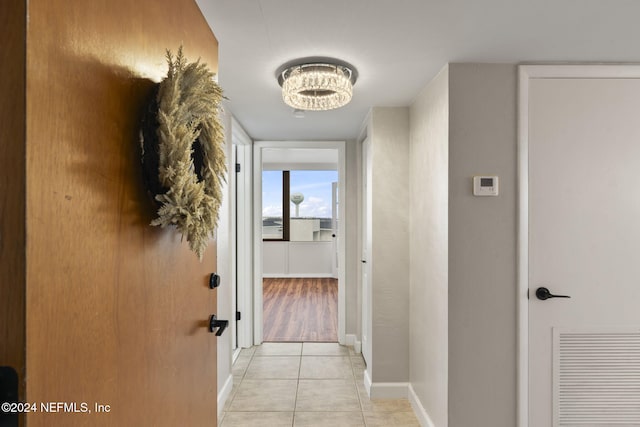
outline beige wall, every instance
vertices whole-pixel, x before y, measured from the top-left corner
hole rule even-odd
[[[448,180],[449,110],[449,70],[446,66],[440,73],[420,94],[410,110],[410,197],[411,201],[410,216],[410,370],[410,381],[415,392],[436,426],[447,426],[447,408],[448,286]]]
[[[358,250],[358,231],[359,227],[358,212],[359,189],[358,160],[359,153],[357,141],[346,141],[346,188],[346,196],[340,198],[340,202],[345,203],[346,217],[343,223],[345,227],[346,263],[345,280],[346,334],[360,336],[359,325],[361,314],[361,305],[358,299],[360,282],[357,277],[360,266],[360,256]]]
[[[373,383],[384,382],[406,382],[409,378],[409,199],[409,172],[407,167],[409,160],[409,108],[373,108],[371,115],[370,136],[373,156],[372,163],[373,178],[372,187],[373,194],[372,283],[372,339],[373,363],[372,378]]]
[[[410,192],[411,202],[410,382],[417,396],[435,425],[439,427],[513,427],[516,423],[516,92],[516,66],[498,64],[449,64],[420,94],[411,108]],[[500,176],[500,197],[473,197],[472,192],[472,176],[482,174]]]
[[[515,65],[495,64],[450,64],[449,69],[450,107],[449,150],[449,427],[513,427],[516,423],[516,143],[517,84]],[[472,175],[494,174],[500,177],[500,195],[496,197],[473,197],[472,192]]]

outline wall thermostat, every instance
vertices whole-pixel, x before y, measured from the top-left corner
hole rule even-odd
[[[499,181],[498,176],[473,176],[473,192],[474,196],[498,196],[499,192]]]

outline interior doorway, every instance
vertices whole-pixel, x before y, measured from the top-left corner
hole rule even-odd
[[[271,342],[345,342],[344,259],[345,255],[344,232],[344,207],[339,198],[344,192],[344,142],[255,142],[254,150],[254,343]]]

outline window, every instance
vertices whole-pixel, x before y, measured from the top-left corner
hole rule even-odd
[[[336,232],[337,219],[336,215],[337,197],[336,184],[338,177],[337,171],[327,170],[318,171],[314,170],[296,170],[292,171],[263,171],[263,240],[305,241],[331,241]]]
[[[288,240],[288,212],[285,212],[289,206],[283,202],[289,198],[288,183],[288,172],[284,171],[263,171],[262,176],[263,223],[263,240]]]

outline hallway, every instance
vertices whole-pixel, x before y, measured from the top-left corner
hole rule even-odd
[[[266,343],[260,346],[243,350],[233,366],[234,386],[220,419],[220,427],[283,426],[291,427],[306,426],[362,426],[371,427],[394,426],[420,426],[407,399],[369,400],[363,384],[364,362],[360,354],[355,353],[352,348],[332,343]]]

